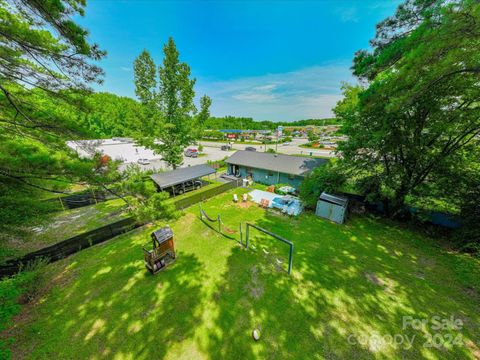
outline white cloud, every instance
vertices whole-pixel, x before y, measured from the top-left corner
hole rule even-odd
[[[320,118],[333,116],[332,109],[341,97],[340,85],[342,81],[354,82],[347,64],[317,66],[290,72],[272,74],[221,81],[210,81],[203,79],[197,79],[197,95],[209,94],[213,101],[211,111],[212,115],[217,116],[231,115],[252,117],[258,120],[265,120],[284,121],[311,118]]]
[[[343,22],[358,22],[359,20],[359,16],[356,7],[341,7],[336,10],[337,14],[340,16],[340,20]]]
[[[120,68],[122,71],[129,72],[132,70],[130,67],[121,66]]]

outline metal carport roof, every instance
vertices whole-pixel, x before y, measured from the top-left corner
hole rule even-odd
[[[202,177],[216,172],[216,170],[204,164],[199,165],[191,166],[170,171],[151,175],[151,179],[158,185],[160,189],[164,189],[170,187],[180,184],[184,182],[200,178]]]

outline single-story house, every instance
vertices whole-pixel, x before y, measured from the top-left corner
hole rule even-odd
[[[250,177],[256,182],[268,185],[279,184],[288,184],[296,188],[301,182],[307,174],[317,167],[325,164],[329,160],[308,157],[284,155],[280,154],[249,151],[238,151],[224,161],[228,164],[227,174],[244,178]]]

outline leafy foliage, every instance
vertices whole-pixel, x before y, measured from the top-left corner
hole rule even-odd
[[[480,33],[477,25],[480,20],[480,4],[475,1],[418,1],[408,0],[398,8],[396,14],[378,25],[376,37],[372,40],[373,52],[359,51],[354,59],[354,74],[369,85],[365,89],[344,86],[345,99],[337,105],[335,112],[344,125],[342,130],[350,139],[339,146],[344,158],[354,171],[355,175],[371,193],[375,190],[377,197],[383,199],[388,213],[392,216],[398,215],[403,207],[407,198],[426,185],[439,181],[442,175],[440,169],[445,169],[453,156],[466,146],[472,143],[480,132],[479,106],[480,92],[478,85],[480,78]]]
[[[185,63],[179,61],[179,53],[172,38],[164,46],[164,55],[163,65],[159,67],[158,80],[158,90],[156,90],[157,80],[154,63],[148,52],[144,50],[136,60],[134,65],[136,94],[145,106],[149,115],[140,130],[141,134],[139,142],[161,155],[163,160],[174,168],[181,164],[183,157],[183,149],[202,135],[202,127],[209,115],[210,98],[203,96],[200,101],[201,110],[198,115],[193,101],[195,94],[194,89],[195,79],[190,79],[190,67]]]
[[[15,224],[31,215],[40,213],[43,207],[38,200],[45,197],[44,192],[56,193],[65,191],[72,182],[86,181],[99,182],[104,174],[94,161],[83,160],[71,154],[64,141],[89,135],[88,130],[83,127],[78,115],[84,107],[83,98],[88,92],[90,83],[101,83],[103,71],[91,62],[99,60],[106,54],[87,40],[88,32],[71,20],[74,15],[84,15],[84,0],[6,1],[0,0],[0,182],[1,198],[9,206],[2,209],[5,221],[1,225]]]
[[[174,204],[168,201],[170,195],[165,192],[157,192],[157,188],[148,176],[152,172],[144,172],[136,165],[130,165],[124,174],[124,179],[120,184],[122,197],[128,202],[130,211],[139,221],[146,222],[151,222],[158,219],[173,219],[178,216]]]
[[[311,209],[315,208],[318,198],[323,191],[330,193],[335,193],[345,184],[346,178],[343,171],[335,162],[331,161],[331,162],[316,168],[309,174],[305,178],[300,185],[299,190],[299,196],[306,207]]]

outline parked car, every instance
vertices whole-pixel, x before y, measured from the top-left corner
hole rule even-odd
[[[248,151],[255,151],[258,150],[254,147],[246,147],[245,150]]]
[[[227,151],[231,149],[231,146],[229,145],[222,145],[221,148],[222,151]]]
[[[287,146],[291,144],[290,142],[285,142],[284,141],[283,146]]]
[[[182,184],[178,184],[173,187],[175,191],[173,191],[172,187],[166,188],[165,190],[171,194],[179,195],[185,193],[183,192],[188,192],[194,190],[200,189],[203,183],[199,180],[192,180],[186,182]]]
[[[137,163],[143,165],[148,165],[150,164],[150,160],[145,158],[141,158],[137,160]]]
[[[198,150],[196,149],[191,148],[187,149],[184,153],[184,155],[188,157],[197,158],[198,156]]]

